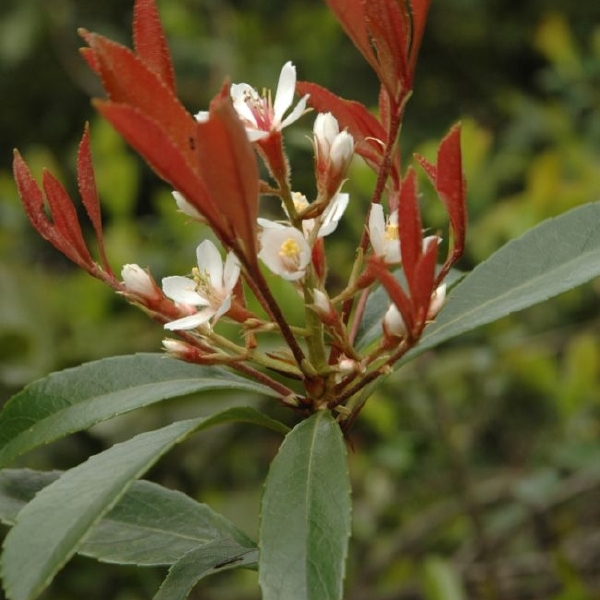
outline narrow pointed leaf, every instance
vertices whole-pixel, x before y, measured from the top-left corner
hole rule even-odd
[[[517,239],[508,243],[487,260],[476,267],[453,291],[435,322],[426,329],[420,343],[406,355],[406,360],[476,327],[490,323],[512,313],[537,304],[586,282],[600,275],[600,201],[578,207],[558,217],[546,220]]]
[[[1,569],[6,592],[9,600],[34,600],[51,581],[55,575],[78,550],[91,529],[116,505],[136,479],[140,478],[162,455],[196,431],[234,421],[245,421],[270,426],[273,421],[254,410],[233,408],[209,417],[180,421],[154,431],[140,434],[93,457],[62,475],[58,480],[41,490],[19,514],[15,525],[9,532],[5,540]],[[37,543],[31,544],[33,538]]]
[[[78,149],[77,166],[79,192],[85,209],[94,229],[95,235],[98,245],[103,266],[107,271],[111,272],[110,266],[107,259],[103,240],[101,210],[95,179],[90,144],[90,138],[89,125],[86,123],[83,135]]]
[[[169,565],[176,562],[191,550],[208,543],[225,541],[229,544],[251,548],[255,546],[249,538],[229,521],[205,505],[197,502],[184,494],[147,481],[136,481],[114,508],[92,529],[80,547],[78,553],[105,562],[142,566]],[[26,469],[7,469],[0,472],[0,521],[8,525],[14,525],[19,511],[42,489],[57,480],[63,474],[57,471],[43,472]]]
[[[167,577],[152,600],[185,600],[195,585],[204,577],[216,573],[237,568],[255,568],[257,563],[258,551],[254,548],[245,547],[232,540],[222,540],[208,543],[190,551],[171,567]]]
[[[350,486],[344,441],[339,428],[329,412],[321,411],[301,423],[288,434],[271,466],[267,479],[261,508],[259,580],[265,600],[338,600],[342,598],[345,566],[351,522]]]
[[[101,67],[102,84],[113,102],[134,107],[161,126],[167,133],[190,165],[195,165],[196,157],[192,145],[188,142],[195,133],[196,121],[176,97],[172,89],[139,57],[126,47],[96,34],[90,34],[86,39],[95,53]]]
[[[133,37],[136,53],[149,68],[159,75],[159,76],[175,94],[175,78],[173,65],[165,36],[154,0],[137,0],[134,7]]]
[[[197,147],[198,157],[204,179],[228,226],[232,238],[241,240],[248,256],[255,262],[257,251],[257,232],[259,172],[255,153],[243,126],[232,105],[228,85],[224,85],[221,91],[211,102],[208,121],[198,124]]]
[[[32,449],[126,412],[167,399],[197,392],[221,389],[229,389],[271,395],[269,388],[245,379],[218,367],[198,366],[171,359],[159,354],[138,354],[130,356],[115,357],[92,362],[54,374],[32,383],[10,400],[0,414],[0,465],[5,465],[18,456]]]

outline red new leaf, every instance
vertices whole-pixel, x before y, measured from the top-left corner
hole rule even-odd
[[[175,94],[175,78],[173,66],[169,50],[160,19],[154,0],[136,0],[134,9],[133,32],[134,47],[139,58],[166,83],[171,90]]]
[[[417,195],[416,176],[414,169],[409,168],[401,187],[398,203],[398,230],[403,269],[412,295],[414,294],[417,264],[422,252],[422,227]]]
[[[445,264],[442,272],[438,278],[445,276],[449,268],[463,254],[467,224],[466,187],[462,166],[460,143],[460,125],[455,125],[441,142],[437,154],[437,164],[433,165],[421,156],[416,157],[430,178],[441,200],[444,204],[448,213],[454,240],[454,244],[451,255]]]
[[[256,262],[257,249],[256,244],[257,235],[258,195],[259,175],[255,152],[247,137],[245,130],[231,103],[228,84],[225,84],[218,95],[212,100],[209,110],[209,118],[206,122],[198,123],[197,148],[199,164],[203,178],[227,226],[231,237],[227,243],[228,247],[241,245],[245,255],[252,264]]]
[[[410,6],[412,17],[412,30],[410,48],[410,67],[413,72],[416,64],[425,28],[427,18],[431,2],[431,0],[411,0]]]
[[[96,34],[90,34],[85,37],[91,47],[100,66],[100,75],[105,89],[113,103],[128,105],[135,107],[162,126],[168,133],[170,138],[178,147],[181,153],[190,164],[194,164],[193,138],[195,134],[196,121],[186,110],[169,87],[157,73],[153,71],[129,49],[121,45]]]
[[[86,122],[83,136],[79,146],[77,161],[78,185],[81,198],[94,230],[100,253],[100,257],[103,265],[107,272],[112,273],[111,269],[106,256],[103,239],[102,224],[100,204],[95,179],[90,146],[89,127]]]
[[[365,13],[365,0],[326,0],[327,4],[338,20],[346,33],[366,60],[377,73],[378,71],[378,61],[369,37]]]
[[[223,228],[220,210],[213,202],[203,181],[197,172],[185,159],[180,150],[159,122],[152,119],[136,107],[105,101],[95,101],[96,108],[115,128],[132,147],[142,156],[161,178],[170,183],[172,187],[178,191],[214,226],[216,234],[222,239],[226,232]]]
[[[54,224],[63,237],[68,241],[70,246],[86,265],[93,266],[93,262],[83,237],[76,210],[73,203],[68,194],[60,182],[48,171],[44,171],[42,180],[44,192],[48,203]]]

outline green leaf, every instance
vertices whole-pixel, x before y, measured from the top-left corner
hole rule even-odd
[[[197,502],[184,494],[147,481],[136,481],[119,502],[90,532],[80,547],[78,553],[105,562],[146,566],[173,564],[191,550],[208,543],[223,541],[250,549],[256,545],[229,521],[205,505]],[[0,472],[0,521],[8,525],[14,525],[18,513],[39,491],[60,477],[62,472],[40,472],[27,469],[7,469]]]
[[[12,600],[32,600],[47,586],[58,571],[78,550],[89,531],[116,505],[133,483],[173,446],[193,433],[216,425],[234,421],[246,421],[278,430],[286,427],[250,408],[233,408],[209,417],[180,421],[160,429],[138,435],[93,457],[62,475],[58,480],[41,490],[35,497],[18,515],[16,524],[6,537],[1,567],[7,596]]]
[[[247,548],[232,540],[223,540],[208,543],[190,551],[171,567],[167,576],[153,600],[185,600],[195,585],[203,578],[214,573],[237,568],[256,568],[258,552],[255,548]]]
[[[286,437],[270,469],[266,483],[261,510],[259,578],[264,600],[338,600],[342,598],[345,567],[351,523],[351,509],[350,488],[345,445],[340,429],[329,412],[320,411],[294,428]]]
[[[546,220],[517,239],[508,243],[477,267],[454,289],[445,306],[434,323],[426,329],[421,341],[405,358],[409,359],[424,351],[465,332],[541,302],[586,282],[600,275],[600,201],[578,207],[555,218]]]
[[[136,355],[110,358],[92,362],[50,375],[31,384],[11,399],[0,414],[0,466],[4,466],[18,456],[32,449],[121,414],[167,399],[207,390],[230,389],[273,395],[269,388],[238,376],[222,368],[188,364],[159,354],[138,354]]]

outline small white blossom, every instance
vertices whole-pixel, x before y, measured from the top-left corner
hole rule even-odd
[[[271,271],[285,279],[292,281],[302,278],[311,259],[311,250],[302,232],[293,227],[275,224],[264,228],[260,239],[261,243],[261,249],[258,256]]]
[[[380,257],[388,264],[395,264],[401,262],[400,246],[398,228],[398,211],[393,211],[386,221],[383,210],[383,207],[379,204],[372,204],[368,223],[370,241],[376,256]]]
[[[181,330],[194,329],[199,326],[208,323],[212,318],[214,323],[231,308],[232,294],[240,274],[239,262],[233,253],[228,254],[224,264],[216,247],[210,240],[206,240],[198,246],[196,250],[198,267],[193,269],[192,278],[180,276],[165,277],[162,281],[164,294],[181,305],[202,308],[195,313],[165,324],[165,328],[171,330]]]
[[[232,84],[230,91],[234,107],[245,126],[249,141],[257,141],[267,137],[271,132],[278,131],[289,125],[301,117],[305,112],[308,95],[304,96],[289,114],[284,118],[285,114],[292,105],[296,86],[296,70],[293,64],[288,61],[282,68],[279,79],[274,102],[272,100],[270,92],[261,97],[256,90],[246,83]],[[200,120],[207,118],[204,113],[200,113],[195,117]]]
[[[329,162],[335,171],[341,171],[345,172],[352,158],[354,151],[354,141],[353,136],[346,131],[340,131],[337,119],[330,113],[321,113],[317,115],[313,128],[315,143],[317,162]]]
[[[147,271],[143,269],[137,264],[127,264],[123,266],[121,274],[126,291],[142,298],[149,299],[156,298],[159,292],[154,281]]]

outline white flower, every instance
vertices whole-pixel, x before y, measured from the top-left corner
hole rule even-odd
[[[352,158],[354,151],[354,141],[353,136],[346,131],[339,132],[339,125],[337,119],[330,113],[321,113],[317,115],[313,128],[317,160],[318,163],[329,163],[334,171],[339,173],[343,176]]]
[[[210,240],[205,240],[196,249],[198,267],[193,269],[192,274],[193,278],[178,276],[165,277],[162,281],[164,294],[181,305],[203,307],[193,314],[165,324],[165,328],[171,330],[181,330],[194,329],[199,326],[208,323],[212,318],[214,323],[230,309],[233,290],[241,273],[239,263],[233,252],[228,254],[224,264],[216,247]]]
[[[311,250],[302,232],[292,227],[275,224],[264,228],[260,239],[261,243],[261,249],[258,256],[271,271],[285,279],[292,281],[302,278],[311,259]]]
[[[271,132],[278,131],[289,125],[301,117],[306,110],[306,104],[309,96],[307,95],[302,98],[287,117],[283,117],[293,103],[296,81],[296,70],[293,64],[288,61],[282,68],[279,79],[274,102],[272,102],[270,91],[265,95],[261,97],[256,90],[246,83],[232,84],[230,91],[234,107],[245,126],[249,141],[257,141],[268,137]],[[204,113],[199,113],[196,118],[201,121],[204,117]]]
[[[388,264],[395,264],[401,262],[400,246],[398,230],[398,211],[393,211],[386,221],[384,216],[383,207],[379,204],[372,204],[369,219],[369,235],[372,247],[376,255],[381,258]]]

